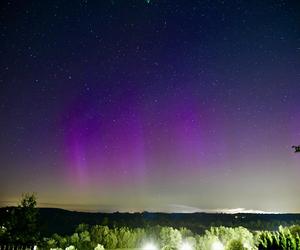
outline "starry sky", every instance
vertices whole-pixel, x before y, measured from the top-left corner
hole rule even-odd
[[[23,192],[36,192],[40,206],[57,207],[87,211],[152,211],[175,212],[213,211],[237,211],[300,212],[300,154],[294,153],[291,147],[300,144],[300,2],[279,0],[265,1],[226,1],[126,0],[62,0],[1,1],[0,36],[0,205],[16,204]]]

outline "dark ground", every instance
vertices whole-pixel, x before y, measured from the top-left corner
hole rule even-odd
[[[156,225],[177,227],[175,228],[186,227],[197,233],[202,233],[203,231],[211,226],[228,226],[232,227],[239,226],[243,226],[253,231],[256,230],[276,230],[279,225],[286,226],[296,224],[300,224],[300,214],[232,214],[210,213],[190,213],[186,214],[182,213],[150,213],[146,212],[140,213],[92,213],[71,211],[55,208],[39,208],[39,228],[43,236],[49,236],[55,233],[64,235],[73,233],[78,224],[83,223],[93,225],[98,224],[112,226],[144,227]],[[7,215],[10,208],[0,208],[0,226],[7,219]]]

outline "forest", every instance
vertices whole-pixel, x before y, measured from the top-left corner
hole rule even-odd
[[[177,250],[206,250],[261,249],[300,249],[300,226],[297,219],[297,215],[281,215],[281,219],[287,218],[287,221],[271,220],[275,216],[257,215],[261,220],[253,221],[255,215],[239,214],[232,215],[224,214],[155,214],[150,213],[134,214],[125,214],[119,213],[111,214],[78,213],[82,216],[86,214],[87,218],[92,215],[97,216],[95,220],[86,219],[86,223],[79,223],[67,233],[65,225],[73,225],[78,220],[85,217],[76,218],[76,213],[57,209],[37,209],[35,195],[25,194],[19,206],[2,208],[0,212],[0,240],[0,246],[28,246],[32,249],[72,250],[97,250],[110,249]],[[49,225],[45,224],[46,218],[53,223],[50,230],[45,230]],[[281,222],[285,224],[272,229],[263,229],[263,227],[275,227]],[[203,219],[202,225],[197,216]],[[195,223],[189,223],[193,217]],[[219,221],[212,220],[219,216]],[[52,226],[56,223],[56,228]],[[195,227],[199,223],[199,228]]]

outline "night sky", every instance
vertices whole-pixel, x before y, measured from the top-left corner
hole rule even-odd
[[[300,153],[295,153],[291,146],[300,144],[300,7],[298,1],[209,1],[139,0],[72,0],[1,1],[0,36],[0,206],[13,204],[19,200],[22,192],[37,192],[39,205],[91,211],[159,211],[172,212],[215,211],[239,211],[256,210],[274,212],[300,212]]]

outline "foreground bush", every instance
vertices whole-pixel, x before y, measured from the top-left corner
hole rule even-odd
[[[63,237],[56,234],[50,239],[44,240],[44,246],[40,249],[65,250],[98,250],[122,248],[132,249],[135,248],[142,248],[143,245],[149,242],[153,242],[159,249],[166,250],[179,250],[183,245],[187,246],[191,250],[258,250],[271,249],[282,250],[286,249],[291,250],[300,250],[300,226],[280,227],[277,232],[263,231],[253,233],[242,227],[233,228],[220,226],[221,227],[212,227],[202,235],[193,234],[190,230],[183,228],[176,229],[171,227],[162,227],[158,226],[152,227],[131,229],[127,227],[113,228],[98,225],[90,227],[81,223],[75,231],[75,233],[70,236]]]
[[[275,232],[264,231],[259,233],[258,236],[258,248],[263,250],[264,249],[283,249],[300,250],[300,235],[299,226],[293,226],[289,227],[279,227],[279,230]]]

